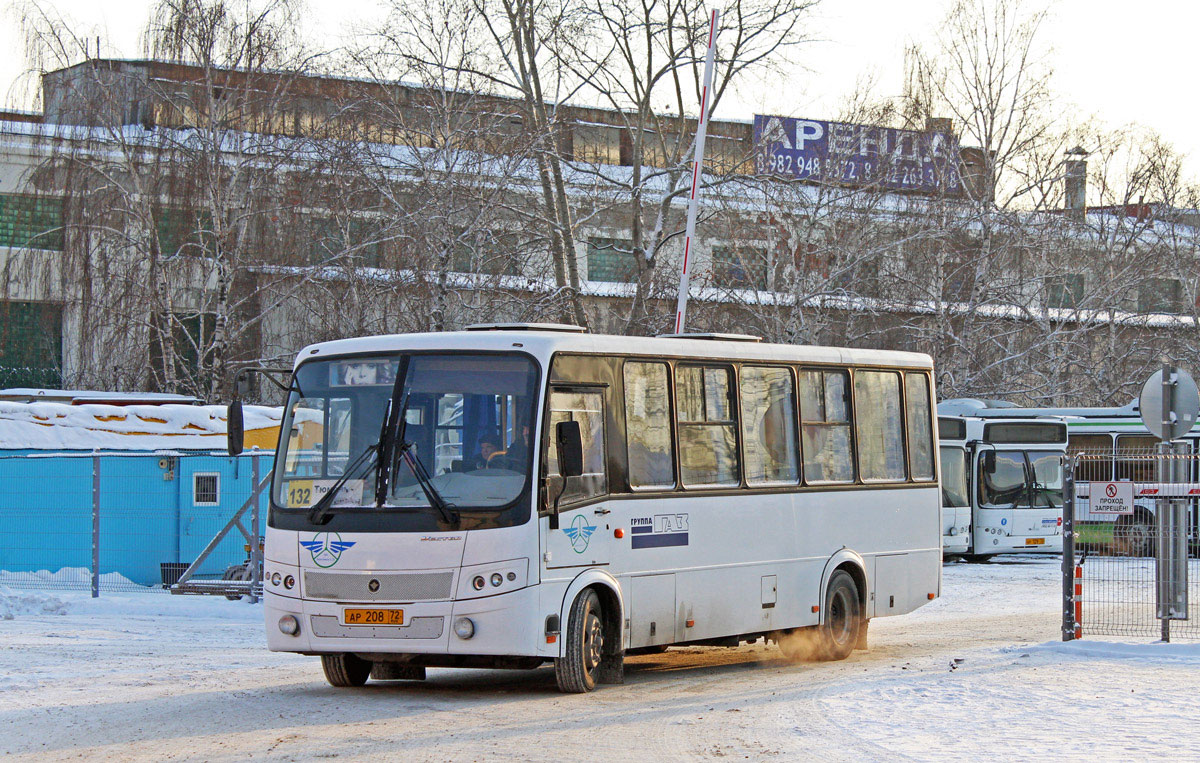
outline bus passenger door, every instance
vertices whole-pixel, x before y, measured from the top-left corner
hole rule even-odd
[[[547,449],[547,474],[545,496],[550,509],[558,502],[558,529],[552,529],[549,515],[540,517],[543,559],[547,568],[609,564],[611,555],[612,531],[608,520],[609,511],[600,499],[608,493],[606,466],[604,387],[573,386],[555,388],[551,391]],[[577,421],[580,427],[583,455],[583,475],[563,480],[560,475],[555,434],[557,424],[563,421]]]

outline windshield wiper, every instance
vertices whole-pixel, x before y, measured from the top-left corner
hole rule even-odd
[[[308,515],[309,522],[313,524],[325,524],[331,515],[330,509],[337,494],[346,484],[357,469],[365,463],[370,456],[377,455],[381,444],[377,442],[368,446],[330,487],[328,491],[310,508]],[[369,465],[363,474],[370,469]]]
[[[398,442],[397,453],[398,458],[403,460],[413,474],[430,505],[438,511],[444,521],[457,527],[461,519],[458,512],[453,510],[453,505],[446,501],[432,483],[430,476],[415,451],[415,443],[405,440],[407,424],[407,409],[409,394],[406,394],[397,409],[397,424],[394,436],[389,442]],[[407,358],[403,370],[405,377],[407,374]]]
[[[454,509],[453,505],[445,500],[434,485],[426,469],[415,452],[415,443],[402,441],[399,446],[398,452],[400,457],[409,467],[430,504],[440,513],[444,521],[456,527],[460,521],[460,516]]]

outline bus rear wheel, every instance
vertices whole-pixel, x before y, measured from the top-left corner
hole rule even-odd
[[[861,631],[864,626],[861,603],[857,586],[852,576],[844,570],[836,570],[830,578],[825,597],[825,616],[823,621],[818,627],[818,658],[824,660],[842,660],[849,656],[859,642]]]
[[[563,656],[555,659],[555,671],[558,688],[565,693],[585,693],[594,689],[597,681],[597,673],[604,655],[604,623],[602,605],[596,592],[589,588],[582,592],[574,601],[569,614],[563,647]]]
[[[335,687],[359,687],[365,684],[371,673],[372,663],[349,653],[321,654],[322,669],[329,684]]]
[[[1155,532],[1154,517],[1147,512],[1139,512],[1132,515],[1124,515],[1119,518],[1114,528],[1114,543],[1119,554],[1132,557],[1149,557],[1155,555]]]

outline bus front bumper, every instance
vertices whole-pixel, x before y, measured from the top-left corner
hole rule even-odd
[[[423,654],[536,656],[541,629],[537,616],[539,600],[536,585],[512,592],[474,599],[402,604],[329,602],[285,597],[267,591],[264,596],[265,623],[268,647],[272,651],[311,653],[362,652],[395,654]],[[351,609],[403,610],[403,625],[346,625],[344,612]],[[469,637],[456,634],[455,622],[463,618],[470,620]],[[299,627],[294,636],[285,633],[291,622],[282,620],[291,617]]]

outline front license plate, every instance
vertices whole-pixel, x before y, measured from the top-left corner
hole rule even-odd
[[[403,609],[346,609],[343,613],[343,621],[345,625],[403,625]]]
[[[1042,545],[1046,542],[1044,538],[1027,538],[1025,542],[1027,546],[1028,545]]]

